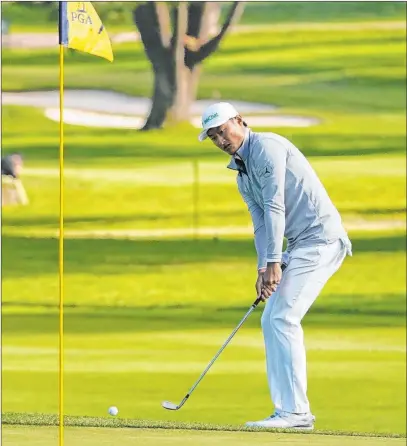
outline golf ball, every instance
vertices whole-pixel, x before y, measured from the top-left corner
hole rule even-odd
[[[109,407],[108,412],[110,415],[115,416],[118,414],[118,408],[114,406],[110,406],[112,407]]]

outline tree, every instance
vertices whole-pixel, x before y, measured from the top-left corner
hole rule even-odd
[[[133,12],[133,17],[140,34],[146,54],[152,65],[154,76],[154,87],[151,110],[143,129],[161,128],[165,121],[179,122],[187,120],[191,104],[196,98],[201,65],[204,60],[217,50],[221,41],[230,27],[240,16],[243,11],[244,2],[232,2],[222,26],[217,27],[220,15],[220,2],[179,2],[169,5],[163,2],[144,2],[138,4]],[[209,33],[214,27],[217,31],[212,38]]]

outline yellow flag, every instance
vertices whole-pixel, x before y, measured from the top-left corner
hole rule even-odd
[[[70,48],[85,52],[113,61],[113,54],[109,37],[105,28],[91,2],[69,2],[61,2],[60,11],[60,25],[59,29],[60,35],[60,44]]]

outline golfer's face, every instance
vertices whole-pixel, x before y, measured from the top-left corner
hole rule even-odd
[[[242,123],[241,118],[232,118],[224,124],[218,127],[208,130],[207,134],[213,143],[223,151],[230,155],[234,155],[241,145],[243,141],[244,137],[244,129]]]

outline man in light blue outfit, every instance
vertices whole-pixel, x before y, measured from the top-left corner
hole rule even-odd
[[[301,152],[288,139],[273,133],[256,133],[250,130],[232,104],[221,102],[209,106],[204,112],[202,118],[203,129],[199,136],[200,142],[209,137],[218,148],[232,156],[228,167],[237,171],[237,182],[239,191],[247,205],[253,221],[255,244],[258,258],[256,288],[258,296],[267,301],[261,320],[265,344],[268,381],[275,412],[264,420],[248,422],[248,426],[271,428],[313,429],[315,417],[311,413],[307,392],[306,356],[301,321],[329,279],[339,268],[347,255],[351,255],[351,244],[341,221],[341,217],[313,169]],[[283,238],[287,238],[287,250],[283,253]],[[286,267],[282,275],[282,263]]]

